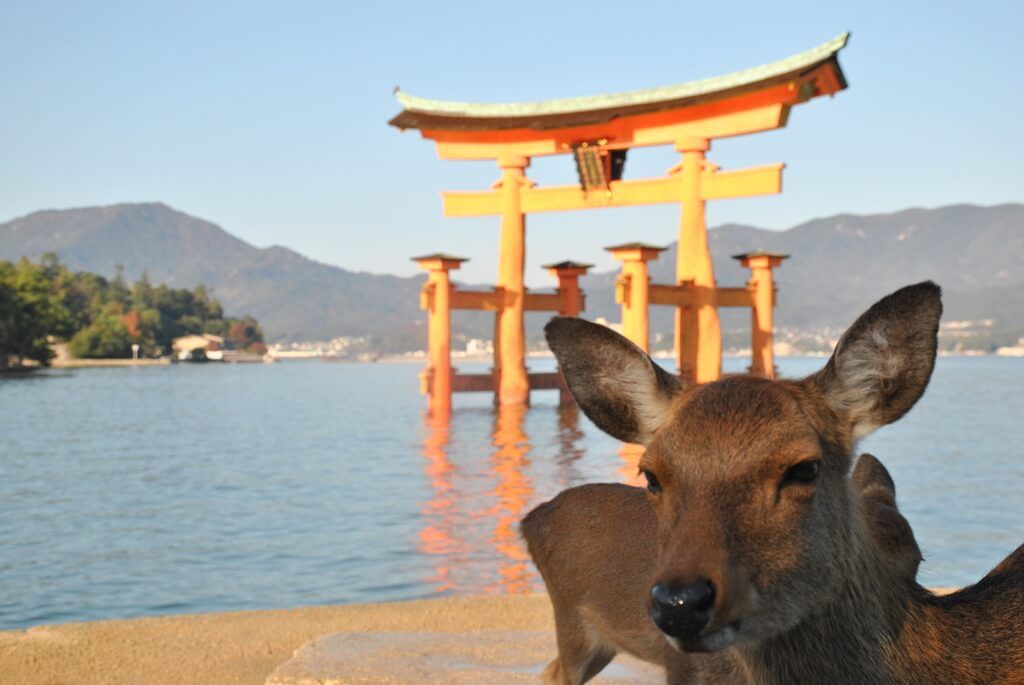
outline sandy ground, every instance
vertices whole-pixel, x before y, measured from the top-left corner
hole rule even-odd
[[[479,630],[538,631],[554,630],[550,607],[546,595],[461,598],[382,604],[315,607],[270,611],[254,611],[42,626],[23,631],[0,632],[0,684],[5,685],[262,685],[274,669],[291,658],[296,649],[312,639],[332,633],[351,632],[454,633]]]
[[[536,682],[539,671],[556,653],[551,610],[546,594],[440,599],[393,603],[313,607],[282,610],[236,612],[41,626],[22,631],[0,632],[0,685],[263,685],[273,673],[273,685],[288,685],[388,683],[397,684]],[[620,657],[594,683],[662,682],[663,676],[651,667]]]

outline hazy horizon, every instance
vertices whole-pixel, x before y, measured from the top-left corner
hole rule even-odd
[[[39,213],[111,208],[125,206],[164,205],[171,210],[214,225],[230,235],[258,249],[284,248],[313,261],[344,270],[379,275],[406,277],[418,275],[423,272],[401,273],[354,268],[326,260],[317,255],[306,253],[284,242],[261,245],[253,243],[229,227],[209,217],[199,216],[187,210],[159,200],[133,202],[117,202],[105,205],[41,208],[28,213],[8,218],[0,217],[0,226]],[[810,217],[788,226],[776,228],[738,222],[728,222],[707,226],[710,231],[737,226],[783,233],[817,221],[823,221],[842,216],[860,216],[864,217],[883,216],[914,211],[931,211],[960,206],[969,206],[985,209],[992,209],[1004,206],[1022,206],[1024,202],[1010,202],[987,203],[955,202],[932,206],[913,206],[886,212],[862,212],[840,211],[830,214]],[[537,270],[537,273],[525,273],[527,285],[531,287],[550,287],[550,276]],[[617,272],[622,268],[617,264],[613,263],[592,269],[590,273]],[[666,247],[677,242],[674,238],[660,243]],[[467,283],[471,281],[461,277],[457,281]],[[460,270],[460,277],[465,272]]]

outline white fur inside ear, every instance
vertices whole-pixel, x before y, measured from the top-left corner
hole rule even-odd
[[[877,430],[880,426],[873,423],[862,422],[854,425],[853,436],[854,442],[859,441]]]
[[[828,396],[833,408],[849,416],[853,425],[853,438],[858,440],[872,433],[881,425],[876,418],[877,411],[884,396],[884,388],[890,383],[896,382],[907,361],[904,355],[890,345],[884,330],[879,326],[844,346],[836,355],[836,371],[838,383],[829,389]]]
[[[670,411],[671,397],[660,391],[656,376],[650,362],[646,358],[616,354],[610,356],[602,367],[605,371],[600,375],[599,384],[608,395],[619,397],[630,410],[637,428],[637,441],[646,445],[667,419]]]

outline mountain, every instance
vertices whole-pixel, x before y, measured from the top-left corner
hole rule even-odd
[[[188,288],[202,283],[212,290],[231,315],[252,314],[262,323],[268,341],[323,340],[346,335],[355,336],[370,335],[386,339],[399,348],[419,348],[422,328],[417,296],[424,277],[404,278],[350,271],[316,262],[283,247],[257,248],[233,236],[214,224],[185,214],[160,203],[40,211],[0,225],[0,259],[14,259],[54,252],[72,268],[112,276],[120,265],[129,281],[147,273],[152,282]]]
[[[742,285],[750,275],[730,256],[758,248],[791,255],[775,273],[779,290],[775,324],[781,329],[837,335],[870,303],[901,286],[930,278],[944,287],[945,323],[992,320],[990,325],[963,326],[964,337],[974,337],[976,345],[1011,344],[1024,334],[1024,273],[1018,265],[1024,257],[1024,204],[990,206],[956,205],[933,209],[910,209],[888,214],[862,215],[843,214],[812,220],[785,231],[772,231],[731,223],[708,231],[719,285]],[[620,318],[614,307],[609,307],[615,274],[595,274],[583,280],[592,314]],[[670,283],[674,280],[676,251],[674,243],[650,268],[653,282]],[[731,311],[723,315],[723,327],[742,337],[749,335],[749,316],[744,312]],[[652,318],[652,330],[664,333],[671,331],[671,312],[660,309]]]
[[[708,231],[719,284],[742,285],[748,274],[729,256],[757,248],[793,255],[776,272],[779,292],[776,322],[793,341],[822,346],[870,302],[902,285],[931,278],[945,287],[946,321],[975,321],[947,331],[946,337],[977,348],[1011,343],[1024,334],[1024,272],[1017,266],[1024,257],[1024,204],[989,206],[959,205],[872,215],[843,214],[809,221],[783,232],[731,224]],[[313,261],[283,247],[255,248],[213,224],[158,203],[41,211],[0,225],[0,260],[55,252],[72,268],[112,275],[120,264],[129,280],[147,273],[152,281],[186,288],[203,282],[221,299],[229,315],[251,314],[260,320],[270,341],[326,339],[339,336],[375,335],[390,349],[415,349],[424,347],[424,316],[417,304],[423,277],[404,278],[351,271]],[[598,273],[584,278],[589,316],[620,317],[613,295],[615,273]],[[492,316],[457,312],[453,320],[457,335],[491,337]],[[732,310],[722,316],[728,344],[742,347],[749,333],[749,314]],[[653,281],[667,283],[674,281],[675,245],[652,264]],[[654,333],[671,332],[671,310],[659,307],[651,313]],[[530,336],[537,336],[547,313],[528,315]]]

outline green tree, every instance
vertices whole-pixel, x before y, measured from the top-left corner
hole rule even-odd
[[[110,303],[105,311],[91,324],[77,332],[69,341],[69,351],[73,356],[81,358],[131,358],[131,345],[135,342],[124,322],[123,314],[118,311],[120,307],[118,303]]]
[[[53,355],[49,345],[48,336],[68,330],[70,326],[70,316],[56,287],[52,265],[33,263],[23,258],[16,264],[0,261],[0,367],[17,366],[29,359],[45,365]]]
[[[47,254],[37,263],[24,259],[15,264],[0,261],[0,366],[19,364],[27,358],[45,363],[51,356],[49,341],[53,338],[70,340],[69,351],[79,357],[128,357],[133,344],[139,344],[144,357],[171,353],[172,340],[183,335],[208,333],[224,337],[229,347],[261,350],[263,336],[258,323],[251,317],[236,319],[226,318],[221,304],[201,285],[192,290],[170,288],[165,285],[153,285],[146,274],[129,287],[120,268],[114,278],[109,280],[95,274],[70,271],[54,254]]]

